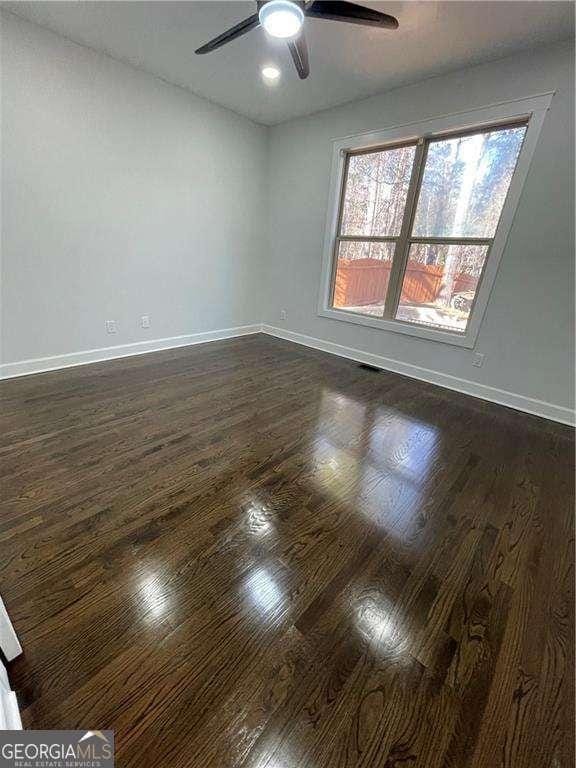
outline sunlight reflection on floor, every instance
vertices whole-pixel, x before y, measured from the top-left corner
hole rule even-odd
[[[436,427],[411,417],[392,407],[377,407],[369,410],[360,402],[326,388],[322,395],[313,447],[314,483],[332,498],[348,505],[389,531],[400,525],[397,535],[405,536],[410,534],[410,521],[417,520],[431,464],[436,457],[439,435]]]

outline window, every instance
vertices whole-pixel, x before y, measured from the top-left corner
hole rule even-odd
[[[481,278],[518,158],[526,129],[526,122],[434,139],[425,139],[403,146],[348,153],[345,167],[332,306],[344,311],[376,317],[390,317],[400,321],[461,334],[465,332]]]
[[[356,146],[337,141],[337,189],[332,190],[333,217],[324,264],[324,289],[319,314],[472,347],[487,300],[523,180],[531,156],[550,96],[528,100],[535,109],[525,114],[506,116],[519,105],[503,105],[487,111],[499,116],[490,124],[480,118],[475,128],[463,118],[440,118],[429,122],[440,126],[440,132],[426,131],[401,140],[383,141],[379,146],[368,136]],[[443,127],[462,119],[461,128]],[[402,129],[391,129],[397,137]]]

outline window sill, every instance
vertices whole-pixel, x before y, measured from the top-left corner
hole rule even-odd
[[[477,332],[473,333],[470,329],[465,333],[450,332],[408,323],[403,321],[384,319],[356,314],[331,308],[321,308],[317,311],[319,316],[331,319],[402,334],[422,339],[444,343],[463,348],[472,349],[476,343]]]

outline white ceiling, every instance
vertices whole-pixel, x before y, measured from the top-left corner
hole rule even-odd
[[[229,2],[125,2],[120,0],[108,2],[4,2],[2,7],[77,41],[125,61],[264,124],[273,124],[475,63],[505,56],[519,50],[574,37],[574,5],[570,2],[476,1],[460,2],[369,2],[365,4],[395,15],[401,24],[397,31],[389,31],[308,18],[305,25],[310,52],[311,75],[307,81],[299,81],[285,45],[268,38],[260,28],[205,56],[195,56],[194,49],[255,11],[256,3],[236,0]],[[283,72],[280,84],[272,88],[262,83],[259,73],[263,64],[277,63]]]

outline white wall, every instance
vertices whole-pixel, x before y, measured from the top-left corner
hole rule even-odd
[[[2,14],[2,353],[3,363],[256,323],[261,319],[259,282],[265,254],[265,211],[266,129],[180,89],[6,13]],[[106,335],[105,319],[117,320],[118,335]],[[149,330],[139,328],[140,315],[149,313],[153,324]]]
[[[564,407],[570,407],[573,393],[574,209],[574,108],[573,47],[563,44],[443,76],[277,126],[271,130],[269,171],[270,187],[270,270],[264,321],[270,325],[428,369]],[[471,367],[472,351],[316,316],[333,139],[549,91],[557,90],[538,144],[476,346],[486,357],[483,369]],[[280,310],[287,310],[287,322],[280,321]]]

